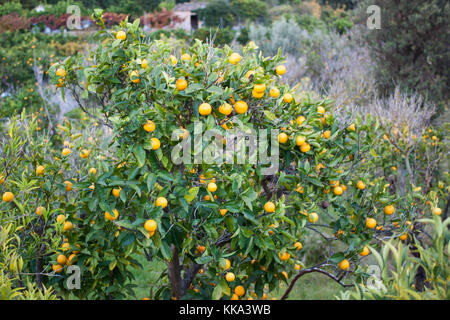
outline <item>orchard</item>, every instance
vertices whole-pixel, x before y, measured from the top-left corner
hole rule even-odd
[[[47,130],[37,130],[39,115],[23,113],[11,119],[2,131],[0,171],[1,275],[20,285],[33,282],[35,299],[47,295],[67,299],[119,299],[136,298],[133,283],[136,273],[157,261],[163,268],[158,284],[148,288],[146,299],[201,299],[228,300],[265,299],[281,288],[280,299],[287,299],[305,274],[322,275],[346,289],[371,277],[365,262],[388,241],[415,249],[418,234],[425,231],[425,219],[441,224],[448,189],[443,181],[435,182],[433,172],[444,151],[442,130],[432,127],[419,131],[412,127],[393,128],[381,117],[355,112],[327,97],[319,98],[306,94],[298,94],[298,86],[289,86],[284,74],[289,71],[283,53],[265,57],[253,41],[237,50],[227,45],[222,47],[198,40],[188,43],[173,42],[169,39],[152,40],[145,36],[139,20],[122,22],[107,30],[100,9],[92,15],[100,28],[97,46],[91,48],[87,57],[81,53],[67,57],[48,69],[51,84],[63,98],[72,97],[83,114],[80,120],[63,120]],[[80,289],[69,288],[66,281],[73,273],[72,265],[80,269]],[[411,182],[398,187],[397,171],[407,172]],[[212,162],[208,155],[211,150],[218,153]],[[312,254],[317,258],[312,264],[305,257]],[[252,142],[256,145],[257,155],[251,154]],[[256,141],[244,138],[256,132]],[[320,244],[308,241],[315,235]],[[419,269],[412,277],[419,281]]]

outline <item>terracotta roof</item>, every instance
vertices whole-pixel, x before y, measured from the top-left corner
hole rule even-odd
[[[188,2],[186,3],[182,3],[178,4],[174,7],[173,11],[193,11],[198,9],[202,9],[206,7],[208,3],[204,2]]]

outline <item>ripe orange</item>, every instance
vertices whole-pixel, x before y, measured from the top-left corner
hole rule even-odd
[[[296,249],[297,250],[301,250],[302,248],[302,244],[300,242],[296,242],[294,245],[294,246]]]
[[[71,254],[67,260],[66,264],[69,266],[76,262],[78,258],[77,259],[76,254],[72,253],[74,254]]]
[[[285,133],[283,132],[278,135],[278,139],[279,143],[284,144],[288,141],[288,135]]]
[[[331,135],[331,131],[329,130],[325,131],[323,134],[324,138],[329,139]]]
[[[183,53],[181,57],[182,61],[190,61],[192,59],[190,55],[186,53]]]
[[[66,73],[64,68],[58,68],[56,71],[56,76],[63,77],[65,77]]]
[[[66,184],[65,190],[68,192],[72,190],[73,189],[73,185],[72,182],[68,181],[63,182]]]
[[[157,227],[157,222],[155,220],[151,219],[145,222],[144,227],[148,232],[152,232],[156,231]]]
[[[58,255],[57,260],[58,264],[61,265],[65,265],[67,261],[67,260],[66,256],[61,254],[62,255]]]
[[[296,121],[299,126],[307,119],[303,116],[298,116],[300,117],[297,117]]]
[[[364,190],[366,185],[365,184],[364,182],[360,180],[360,181],[357,182],[357,188],[361,190]]]
[[[269,93],[270,97],[275,98],[279,97],[280,93],[279,89],[274,87],[272,88],[271,89]]]
[[[395,211],[395,207],[392,205],[387,205],[389,206],[385,206],[384,209],[384,213],[387,215],[392,215]]]
[[[147,132],[153,132],[155,129],[155,123],[153,121],[149,120],[147,120],[147,122],[143,125],[143,129]]]
[[[283,254],[280,250],[279,254],[278,254],[281,261],[286,261],[290,258],[290,254],[287,252],[285,251]]]
[[[266,202],[264,206],[264,210],[269,213],[274,213],[276,208],[274,203],[269,201],[270,202]]]
[[[401,235],[400,235],[399,239],[404,241],[405,240],[408,238],[408,234],[406,233]]]
[[[248,106],[246,102],[242,101],[237,101],[234,106],[236,113],[241,114],[245,113],[248,109]]]
[[[253,88],[253,92],[254,91],[257,93],[263,93],[265,91],[266,87],[266,85],[264,84],[255,84]]]
[[[322,106],[318,106],[317,108],[317,112],[322,115],[325,113],[325,108]]]
[[[310,146],[309,144],[305,142],[305,143],[300,146],[300,148],[301,152],[305,153],[309,151],[310,150]]]
[[[231,282],[235,280],[235,276],[234,273],[229,272],[229,273],[226,274],[225,278],[227,282]]]
[[[37,166],[36,170],[36,174],[39,175],[43,175],[45,170],[44,166],[40,165],[38,166]]]
[[[176,86],[179,91],[181,91],[186,89],[188,85],[187,81],[185,79],[179,78],[176,82]]]
[[[231,300],[239,300],[239,299],[238,295],[235,294],[234,293],[230,299]]]
[[[340,195],[344,192],[343,191],[342,187],[338,186],[335,186],[337,187],[334,187],[333,192],[335,195]]]
[[[144,69],[146,69],[148,64],[147,60],[145,59],[144,58],[141,62],[141,67]]]
[[[217,186],[214,182],[210,182],[207,187],[210,192],[215,192],[217,190]]]
[[[151,144],[152,150],[156,150],[160,148],[160,140],[157,138],[151,138]]]
[[[316,223],[318,220],[318,214],[314,212],[308,214],[308,219],[310,223]]]
[[[168,203],[166,198],[164,197],[158,197],[156,200],[155,205],[158,206],[162,207],[164,209],[167,205]]]
[[[294,267],[295,270],[298,271],[302,268],[301,267],[299,264],[295,264]]]
[[[122,40],[122,41],[126,39],[126,35],[127,36],[125,32],[121,30],[122,31],[118,31],[116,34],[116,39],[121,40]]]
[[[84,149],[80,151],[80,156],[82,159],[86,159],[90,154],[90,151],[86,149]]]
[[[199,107],[199,114],[205,116],[209,115],[211,113],[212,109],[211,105],[207,103],[202,103]]]
[[[66,156],[70,154],[71,154],[71,149],[67,148],[64,148],[62,151],[62,155],[65,156]]]
[[[305,137],[301,136],[297,136],[296,139],[296,145],[299,146],[303,146],[301,145],[305,144],[306,140]]]
[[[263,97],[264,95],[264,91],[260,92],[256,92],[255,90],[252,91],[252,95],[255,99],[259,99]]]
[[[349,268],[350,264],[348,260],[346,259],[345,259],[340,262],[339,263],[339,268],[342,270],[347,270]]]
[[[227,270],[231,267],[231,263],[229,259],[225,259],[225,266],[222,267],[223,270]]]
[[[366,227],[370,229],[371,229],[375,228],[377,223],[375,219],[373,218],[367,218],[366,221]]]
[[[169,57],[172,64],[175,65],[176,65],[178,61],[176,57],[172,55],[169,56],[171,57]]]
[[[122,189],[120,187],[118,188],[114,188],[112,191],[112,193],[114,197],[118,198],[120,197],[120,193]]]
[[[95,168],[90,168],[89,170],[89,174],[96,175],[97,171],[97,169]]]
[[[286,73],[286,67],[284,65],[280,65],[276,67],[276,73],[281,76],[282,75]]]
[[[221,209],[219,210],[221,215],[224,216],[228,211],[228,209]]]
[[[235,294],[239,297],[244,296],[245,292],[245,288],[242,286],[240,285],[236,287],[234,291]]]
[[[231,114],[233,109],[232,108],[230,104],[226,103],[225,103],[219,107],[219,112],[227,116]]]
[[[37,206],[36,213],[38,216],[42,215],[44,208],[41,206],[39,206],[38,208]]]
[[[117,219],[119,214],[117,210],[118,209],[113,209],[112,213],[114,214],[112,216],[109,212],[105,212],[105,219],[111,221],[113,221]]]
[[[437,207],[433,209],[433,214],[436,215],[441,215],[442,211],[441,208]]]
[[[362,256],[367,256],[370,252],[369,248],[366,246],[362,247],[364,248],[358,253]]]
[[[287,103],[291,103],[293,99],[293,96],[289,93],[285,93],[287,94],[284,94],[283,98],[283,102]]]
[[[62,266],[57,264],[58,265],[52,265],[52,269],[55,273],[59,273],[61,272],[63,268]]]
[[[347,129],[349,131],[356,131],[356,128],[354,123],[350,125]]]
[[[64,222],[66,218],[65,215],[61,214],[57,216],[56,219],[57,222],[60,223]]]
[[[240,62],[241,58],[241,56],[237,53],[232,53],[229,57],[229,59],[228,59],[231,64],[236,64]]]
[[[14,194],[10,192],[5,192],[2,197],[2,200],[5,202],[9,202],[13,201],[14,197]]]
[[[137,70],[133,70],[130,74],[130,78],[133,83],[139,83],[140,81],[139,76],[139,72]]]
[[[64,231],[68,231],[72,229],[73,227],[72,223],[70,221],[66,221],[65,223],[64,221],[63,229]]]

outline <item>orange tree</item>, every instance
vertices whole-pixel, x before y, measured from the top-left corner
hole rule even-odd
[[[165,41],[148,41],[139,28],[139,20],[132,23],[124,21],[110,31],[104,27],[100,10],[93,15],[101,27],[99,47],[90,53],[95,65],[88,64],[81,55],[69,57],[49,70],[53,83],[59,87],[63,95],[68,91],[74,96],[81,108],[98,122],[112,130],[114,156],[102,162],[102,170],[75,184],[81,192],[73,204],[77,228],[69,237],[69,242],[82,243],[77,262],[82,269],[82,285],[86,293],[94,287],[99,297],[112,297],[133,278],[128,267],[136,265],[130,255],[143,250],[148,259],[160,259],[166,262],[168,282],[156,291],[154,298],[187,298],[240,299],[253,292],[261,298],[266,285],[272,290],[278,287],[281,280],[289,284],[285,299],[299,277],[307,273],[319,271],[345,286],[344,277],[353,274],[360,277],[367,276],[358,261],[370,253],[368,245],[378,232],[377,221],[401,210],[393,205],[397,196],[389,194],[383,178],[366,185],[358,174],[374,174],[357,170],[362,163],[374,155],[368,151],[380,141],[377,135],[378,122],[369,117],[364,120],[347,115],[336,117],[329,100],[295,99],[291,88],[281,82],[285,70],[280,53],[273,57],[263,58],[250,43],[239,54],[228,47],[219,48],[197,41],[183,49],[175,48]],[[242,164],[201,162],[176,164],[171,157],[174,147],[193,138],[195,124],[201,122],[202,133],[213,129],[225,136],[229,128],[264,130],[279,129],[270,146],[279,146],[279,169],[268,176],[262,171],[267,165],[246,162]],[[303,251],[308,250],[302,243],[309,231],[320,234],[328,247],[324,261],[312,266],[303,266],[300,260]]]

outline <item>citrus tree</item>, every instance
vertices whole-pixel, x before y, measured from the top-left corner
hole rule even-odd
[[[307,273],[320,272],[344,286],[350,285],[345,280],[350,274],[360,278],[368,276],[359,261],[370,253],[368,246],[377,236],[396,237],[400,234],[386,228],[377,228],[377,224],[395,218],[410,219],[409,204],[400,200],[400,196],[389,193],[385,179],[371,179],[376,173],[362,168],[377,154],[372,150],[380,141],[378,121],[369,116],[362,118],[333,108],[332,101],[294,98],[294,90],[282,82],[286,69],[280,52],[275,57],[263,57],[250,42],[239,54],[227,46],[220,48],[199,41],[180,47],[163,40],[150,41],[139,28],[139,19],[132,23],[125,21],[107,31],[99,9],[93,16],[102,29],[99,33],[100,42],[87,61],[82,55],[70,57],[48,69],[53,82],[63,94],[71,93],[82,110],[112,133],[112,141],[107,147],[115,153],[104,155],[98,169],[80,168],[82,178],[72,184],[77,195],[70,204],[61,204],[72,213],[65,216],[65,223],[70,222],[75,226],[68,235],[68,242],[81,245],[75,256],[82,271],[82,288],[77,295],[96,297],[122,297],[122,288],[130,288],[131,267],[139,267],[131,254],[144,253],[148,260],[159,259],[167,264],[168,285],[160,285],[153,298],[238,299],[253,296],[263,297],[265,287],[272,291],[282,282],[289,284],[284,299],[300,277]],[[259,153],[275,155],[271,163],[252,162],[250,158],[238,164],[236,152],[225,161],[191,160],[210,149],[217,150],[234,144],[228,132],[248,132],[271,132],[269,139],[257,141]],[[302,265],[301,255],[311,248],[303,247],[303,241],[310,232],[319,234],[327,246],[324,261],[311,266]],[[181,149],[190,150],[194,144],[194,156],[181,162],[174,159]],[[94,154],[86,150],[66,157],[92,158]]]

